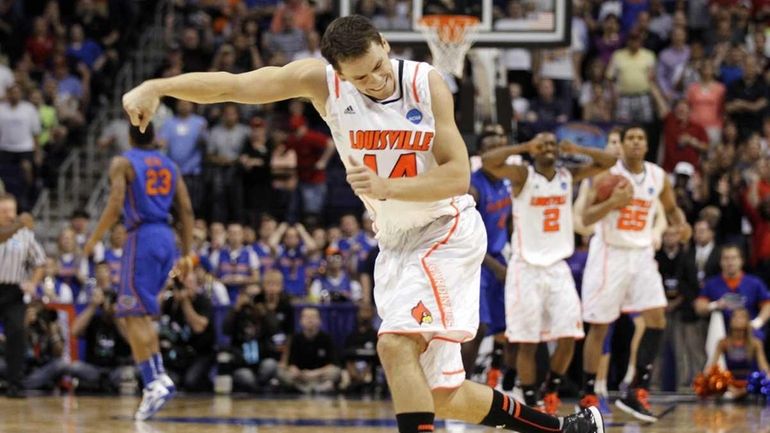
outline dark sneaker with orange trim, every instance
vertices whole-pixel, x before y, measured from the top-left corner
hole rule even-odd
[[[578,410],[585,409],[591,407],[599,407],[599,397],[595,394],[584,394],[580,400],[578,404]]]
[[[651,408],[648,399],[649,395],[647,389],[638,388],[634,389],[629,389],[625,397],[615,401],[615,403],[618,408],[631,415],[641,421],[652,423],[657,422],[658,418],[650,411]]]
[[[562,433],[605,433],[605,428],[602,416],[597,407],[591,406],[576,413],[563,418]]]
[[[549,392],[544,394],[543,400],[543,404],[545,412],[546,413],[553,416],[556,416],[561,405],[561,400],[560,400],[557,392]]]

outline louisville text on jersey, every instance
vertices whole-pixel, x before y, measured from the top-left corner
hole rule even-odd
[[[434,136],[434,132],[407,130],[356,130],[349,132],[350,141],[352,149],[379,150],[394,150],[429,151],[431,146],[431,142]]]

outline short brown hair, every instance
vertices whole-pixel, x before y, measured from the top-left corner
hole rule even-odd
[[[382,37],[368,18],[358,15],[349,15],[351,16],[342,17],[335,19],[327,28],[321,40],[320,47],[323,56],[335,69],[339,70],[339,62],[359,57],[367,52],[372,42],[382,43]]]

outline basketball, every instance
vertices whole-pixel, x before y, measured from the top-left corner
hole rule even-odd
[[[609,198],[614,190],[618,185],[623,186],[629,182],[624,176],[618,175],[608,175],[603,177],[602,177],[597,181],[596,188],[596,195],[593,203],[599,203],[603,202]]]

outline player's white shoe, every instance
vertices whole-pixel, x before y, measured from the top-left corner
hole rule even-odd
[[[176,388],[174,383],[170,377],[166,374],[164,373],[159,376],[158,377],[157,381],[158,379],[161,383],[172,395],[176,393]]]
[[[134,418],[139,421],[147,420],[158,412],[173,395],[163,384],[160,380],[156,379],[145,387],[143,391],[143,397]]]

